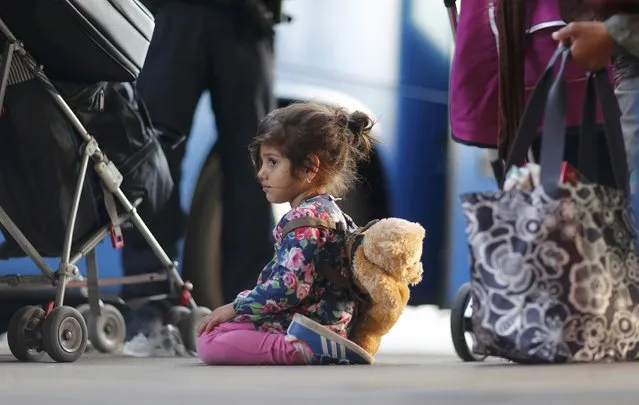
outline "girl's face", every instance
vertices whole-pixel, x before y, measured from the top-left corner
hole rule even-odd
[[[260,156],[262,163],[257,175],[262,187],[268,201],[275,204],[283,203],[287,202],[296,207],[311,190],[312,186],[307,180],[313,178],[309,176],[299,176],[299,179],[293,176],[291,172],[291,162],[281,154],[278,149],[267,145],[262,145],[260,148]]]

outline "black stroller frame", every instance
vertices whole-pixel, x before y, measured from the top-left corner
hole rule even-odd
[[[46,75],[42,68],[0,18],[0,31],[7,41],[2,57],[2,67],[0,79],[0,111],[3,105],[7,86],[35,78],[40,80],[82,139],[80,168],[69,215],[69,224],[66,230],[62,253],[57,271],[52,269],[2,208],[0,206],[0,222],[41,271],[42,275],[36,276],[13,275],[0,277],[0,286],[16,287],[22,284],[49,285],[55,287],[55,299],[47,304],[45,309],[35,306],[23,307],[12,316],[7,334],[8,344],[13,355],[20,361],[34,361],[40,359],[45,352],[56,362],[73,362],[80,358],[85,351],[89,339],[95,348],[103,352],[112,352],[124,342],[124,320],[119,310],[112,305],[103,303],[99,296],[99,285],[112,285],[135,284],[169,280],[171,288],[170,296],[179,295],[179,305],[173,309],[172,319],[181,332],[187,349],[195,350],[196,329],[202,317],[211,311],[206,308],[197,306],[190,293],[192,285],[182,279],[177,269],[177,264],[169,258],[135,209],[141,200],[131,203],[120,188],[123,176],[100,148],[97,142],[87,131]],[[114,223],[109,223],[100,229],[76,251],[72,253],[72,240],[83,187],[90,161],[98,175],[104,192],[112,195],[121,205],[125,212],[116,216],[119,224],[129,220],[137,228],[167,271],[98,281],[98,269],[95,248],[113,228]],[[83,314],[76,308],[64,306],[66,288],[83,288],[89,303]],[[87,280],[77,280],[80,273],[76,264],[83,256],[87,260]]]
[[[475,341],[475,337],[472,324],[472,307],[471,284],[469,281],[460,286],[453,299],[451,308],[450,321],[450,327],[452,340],[454,349],[459,358],[465,362],[483,361],[487,356],[474,351]],[[444,5],[447,9],[450,24],[453,36],[457,33],[458,17],[457,0],[444,0]],[[492,164],[497,183],[501,184],[501,175],[498,171],[503,169],[498,160],[493,160]]]

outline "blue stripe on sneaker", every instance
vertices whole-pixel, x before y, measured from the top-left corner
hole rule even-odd
[[[353,343],[342,337],[335,334],[325,327],[305,317],[296,315],[293,321],[287,331],[289,335],[305,343],[315,356],[320,357],[334,361],[341,361],[353,364],[371,364],[374,360],[362,349]],[[353,344],[354,348],[349,347]]]

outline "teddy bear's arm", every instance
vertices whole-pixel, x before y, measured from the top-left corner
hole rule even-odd
[[[362,291],[368,294],[371,298],[373,303],[391,308],[404,307],[408,300],[408,294],[404,293],[408,288],[405,283],[390,276],[379,267],[368,261],[362,249],[358,249],[355,253],[354,268],[354,278],[356,283]]]
[[[373,303],[361,313],[351,334],[351,339],[369,353],[374,356],[377,352],[383,336],[395,325],[401,314],[408,300],[409,292],[408,287],[398,284],[395,298],[391,301],[400,304],[395,306],[388,306],[382,303]]]
[[[367,315],[375,319],[379,320],[384,327],[378,331],[382,333],[387,333],[398,320],[408,301],[409,293],[408,287],[404,285],[390,284],[395,282],[391,280],[386,280],[387,284],[373,291],[371,295],[372,299],[372,304],[364,311]]]
[[[390,277],[374,277],[363,280],[367,282],[363,283],[362,282],[360,273],[360,285],[365,288],[371,298],[371,303],[363,308],[352,333],[351,339],[372,355],[375,355],[379,347],[382,336],[386,334],[396,323],[407,304],[409,297],[409,288],[405,284],[399,283]]]

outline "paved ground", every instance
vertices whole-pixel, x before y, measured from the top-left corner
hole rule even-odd
[[[451,357],[403,356],[380,356],[375,366],[281,367],[206,367],[191,359],[137,359],[102,355],[89,353],[74,364],[58,364],[47,362],[32,364],[15,363],[8,354],[0,354],[0,404],[5,405],[75,405],[152,404],[156,405],[203,404],[257,404],[261,405],[302,403],[306,405],[319,404],[340,404],[455,405],[459,404],[568,405],[586,404],[635,405],[639,402],[639,364],[606,364],[582,366],[524,367],[493,361],[480,364],[464,364]]]
[[[32,364],[15,362],[5,345],[0,342],[0,405],[236,405],[292,405],[300,402],[304,405],[326,404],[331,405],[465,405],[639,405],[639,364],[610,364],[563,366],[519,366],[496,360],[475,364],[464,364],[454,356],[433,354],[397,355],[379,355],[375,366],[275,367],[204,367],[194,358],[140,359],[88,353],[74,364],[58,364],[48,361]],[[428,341],[439,333],[439,340],[449,340],[446,317],[442,322],[429,321],[419,328],[417,320],[428,318],[426,313],[419,312],[409,321],[398,323],[397,344],[388,346],[386,353],[391,353],[401,345],[405,347],[422,347],[406,338]],[[451,353],[442,344],[438,352]],[[0,304],[5,313],[12,312]]]

